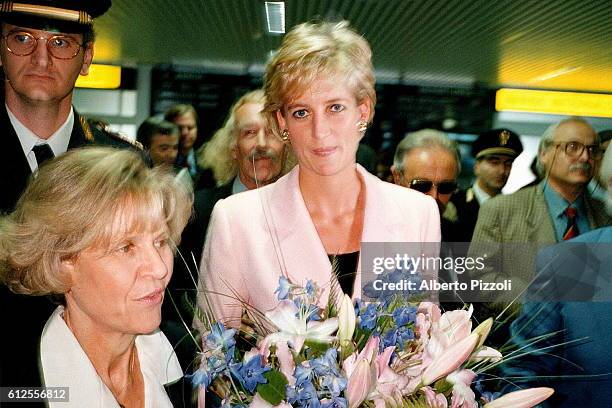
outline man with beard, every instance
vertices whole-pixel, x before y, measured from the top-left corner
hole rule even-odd
[[[461,234],[457,241],[467,242],[471,241],[480,208],[486,201],[500,194],[508,179],[514,160],[524,150],[518,134],[508,129],[500,128],[481,133],[472,145],[472,154],[476,160],[474,167],[474,172],[476,179],[473,185],[466,190],[460,190],[453,195],[450,201],[456,208],[456,220]]]
[[[263,91],[258,89],[245,94],[235,102],[223,127],[216,132],[204,148],[198,160],[210,166],[219,185],[213,188],[202,189],[195,192],[194,217],[184,230],[175,263],[174,275],[169,287],[175,299],[182,296],[186,292],[195,302],[195,287],[193,277],[197,280],[197,265],[199,264],[208,225],[213,208],[218,201],[234,194],[264,186],[273,182],[292,168],[292,161],[288,159],[289,149],[278,136],[270,132],[262,113],[265,101]],[[170,300],[164,302],[166,309],[164,316],[170,320],[162,323],[162,327],[171,341],[174,336],[170,329],[175,332],[178,340],[184,336],[183,324],[179,324],[181,318],[186,322],[192,322],[193,316],[188,312],[176,317],[176,311]],[[189,350],[183,350],[179,347],[177,351],[180,361],[190,363],[193,356]],[[177,322],[173,329],[168,328]]]

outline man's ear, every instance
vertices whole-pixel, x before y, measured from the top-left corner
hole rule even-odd
[[[81,75],[85,76],[89,74],[89,69],[91,65],[93,58],[94,54],[94,51],[93,42],[88,42],[84,49],[84,57],[83,64],[80,71],[80,75]]]
[[[475,160],[473,167],[473,171],[474,175],[479,176],[479,160]]]
[[[400,172],[396,169],[395,165],[392,165],[390,169],[393,177],[394,183],[394,184],[399,185],[401,185],[401,182],[402,178]]]

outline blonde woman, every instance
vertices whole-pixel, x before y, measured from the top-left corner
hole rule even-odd
[[[14,365],[24,364],[19,356],[36,355],[39,364],[24,369],[39,372],[40,384],[50,387],[68,387],[67,402],[50,403],[50,407],[172,407],[164,386],[181,378],[182,370],[167,339],[158,329],[165,289],[172,274],[174,242],[178,239],[190,213],[192,193],[173,181],[173,176],[161,168],[149,169],[137,152],[97,147],[73,150],[42,166],[21,197],[14,212],[0,219],[0,274],[3,282],[18,296],[55,295],[60,303],[37,334],[35,341],[25,338],[19,342],[20,333],[10,333]],[[20,368],[2,366],[4,379]],[[22,319],[30,318],[15,311],[2,310],[4,315],[12,314]],[[37,332],[35,327],[27,335]],[[32,386],[36,384],[12,384]]]
[[[275,183],[258,190],[243,193],[218,202],[213,212],[200,269],[200,306],[205,307],[207,297],[217,318],[234,327],[239,326],[245,303],[263,312],[277,305],[275,292],[280,276],[285,276],[294,283],[304,285],[308,278],[324,289],[320,305],[326,304],[332,278],[332,257],[336,258],[340,271],[338,279],[343,291],[357,297],[361,296],[360,247],[362,242],[440,242],[439,214],[434,200],[420,193],[381,181],[356,164],[356,153],[359,142],[373,117],[376,98],[370,48],[367,41],[342,23],[300,24],[286,35],[280,48],[267,67],[265,77],[266,113],[271,124],[286,143],[290,144],[299,165]]]

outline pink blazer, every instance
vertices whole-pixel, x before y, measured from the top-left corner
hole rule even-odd
[[[330,262],[305,205],[299,186],[299,169],[297,165],[292,171],[273,184],[257,189],[231,196],[218,202],[213,210],[200,266],[198,302],[200,307],[206,306],[202,291],[206,291],[215,317],[231,327],[238,327],[244,306],[235,299],[240,299],[262,313],[277,305],[276,289],[281,275],[287,276],[291,282],[305,286],[306,279],[312,279],[323,290],[320,305],[326,304],[332,277]],[[363,179],[365,187],[365,209],[362,242],[440,242],[439,212],[432,198],[416,191],[384,182],[357,165],[357,170]],[[360,262],[354,288],[354,297],[361,296]]]

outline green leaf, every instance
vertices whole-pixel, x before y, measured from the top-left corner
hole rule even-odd
[[[272,370],[264,373],[264,377],[269,381],[266,383],[257,385],[257,391],[264,400],[273,405],[278,405],[285,397],[286,386],[288,382],[285,376],[277,370]]]

